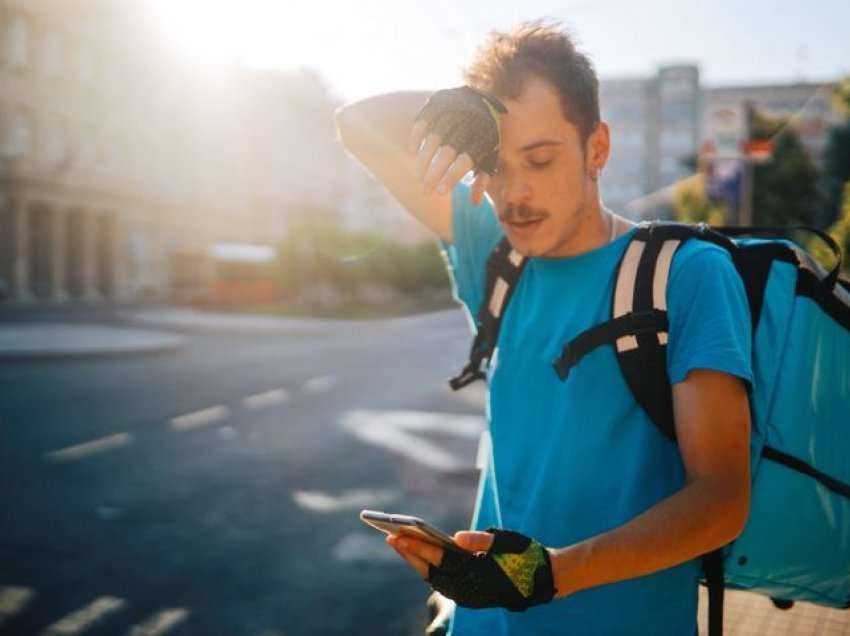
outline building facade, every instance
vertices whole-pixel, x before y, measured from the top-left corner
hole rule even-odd
[[[816,166],[820,163],[831,127],[841,123],[846,116],[836,108],[831,99],[832,83],[795,83],[784,85],[752,85],[721,87],[705,87],[701,85],[698,66],[685,64],[661,67],[653,77],[602,80],[600,84],[600,104],[603,118],[611,127],[612,148],[610,161],[601,178],[607,206],[635,218],[656,216],[670,202],[675,184],[693,175],[700,150],[708,145],[725,157],[736,156],[748,134],[745,114],[748,106],[769,117],[783,118],[798,135]]]
[[[0,0],[0,302],[130,300],[167,300],[171,295],[170,254],[204,250],[219,242],[272,245],[285,235],[290,220],[317,208],[340,208],[346,221],[375,215],[345,202],[352,194],[352,162],[335,139],[332,115],[336,102],[318,77],[310,73],[285,73],[189,67],[175,58],[140,7],[101,0]]]

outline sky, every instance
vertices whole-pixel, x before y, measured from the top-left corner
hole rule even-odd
[[[513,2],[474,0],[353,0],[239,0],[149,0],[166,37],[187,58],[202,65],[236,63],[252,68],[315,69],[324,77],[332,92],[342,100],[358,99],[371,94],[403,89],[434,89],[461,83],[461,69],[490,30],[506,28],[519,21],[544,17],[562,21],[576,37],[580,49],[590,55],[601,78],[651,76],[660,65],[683,62],[699,64],[703,84],[711,86],[757,83],[831,80],[850,73],[850,0],[812,0],[806,3],[778,0],[729,1],[623,0],[524,0]]]

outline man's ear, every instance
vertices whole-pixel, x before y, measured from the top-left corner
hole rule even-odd
[[[606,164],[610,153],[610,131],[607,123],[600,121],[588,137],[585,154],[588,172],[592,174],[598,174]]]

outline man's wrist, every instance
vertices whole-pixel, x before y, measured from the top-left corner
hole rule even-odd
[[[556,590],[555,598],[563,598],[571,595],[587,586],[581,585],[581,574],[583,570],[581,566],[585,559],[585,555],[588,547],[585,541],[577,544],[560,548],[548,548],[553,572],[554,586]]]

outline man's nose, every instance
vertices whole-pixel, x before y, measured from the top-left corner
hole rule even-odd
[[[504,204],[512,206],[528,203],[531,199],[532,191],[530,186],[527,181],[518,175],[503,175],[501,186],[499,194],[501,199]]]

